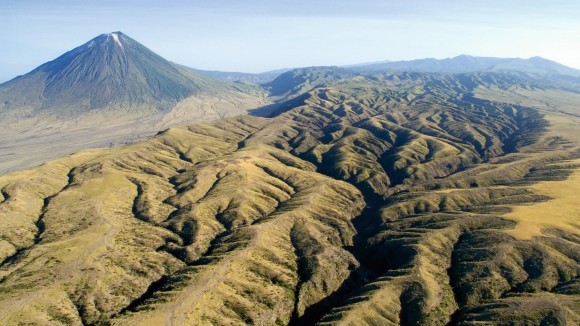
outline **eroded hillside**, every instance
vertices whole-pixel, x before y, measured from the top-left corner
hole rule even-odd
[[[114,149],[85,151],[29,170],[0,177],[0,254],[3,260],[0,270],[0,318],[4,323],[148,325],[220,324],[429,325],[490,323],[553,324],[579,324],[580,225],[575,191],[580,170],[580,126],[569,110],[551,110],[528,103],[504,100],[513,89],[494,93],[483,81],[490,76],[469,75],[459,76],[400,74],[350,77],[313,89],[268,111],[270,118],[247,116],[170,129],[149,140]]]

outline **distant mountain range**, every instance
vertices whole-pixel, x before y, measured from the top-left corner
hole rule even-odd
[[[512,58],[478,57],[466,55],[462,55],[451,58],[441,59],[435,59],[431,58],[407,61],[398,61],[366,64],[348,67],[350,69],[359,72],[400,71],[443,73],[464,73],[486,71],[515,71],[528,73],[547,74],[555,74],[580,76],[580,71],[563,65],[556,62],[539,57],[533,57],[528,59]]]
[[[402,78],[406,74],[443,74],[463,76],[462,79],[471,80],[488,85],[493,84],[497,86],[506,88],[522,82],[536,87],[551,86],[569,82],[573,83],[571,87],[576,89],[580,79],[580,71],[562,65],[552,61],[537,57],[525,59],[480,58],[465,56],[460,56],[455,58],[439,60],[433,59],[426,59],[410,61],[392,62],[344,67],[331,66],[299,68],[280,74],[276,79],[261,85],[268,90],[271,96],[283,97],[293,97],[318,87],[331,85],[348,77],[363,76],[382,76],[389,75],[393,78]]]
[[[510,71],[528,73],[558,75],[566,75],[580,77],[580,70],[574,69],[550,60],[535,56],[529,59],[513,58],[479,57],[466,55],[460,55],[452,58],[440,59],[429,58],[406,61],[383,61],[339,66],[339,68],[356,73],[403,72],[452,73],[465,73],[489,71]],[[291,71],[299,71],[306,68],[282,69],[256,74],[236,72],[207,71],[188,68],[195,73],[229,81],[241,81],[262,84],[268,84],[284,73]]]

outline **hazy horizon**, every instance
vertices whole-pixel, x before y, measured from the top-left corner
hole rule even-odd
[[[349,0],[336,3],[327,0],[314,2],[301,1],[282,1],[271,3],[264,0],[240,2],[229,0],[219,2],[173,0],[160,4],[154,1],[88,1],[81,3],[64,0],[57,0],[46,3],[40,0],[22,1],[9,0],[0,3],[0,41],[4,45],[0,57],[0,83],[22,75],[103,33],[121,31],[171,61],[198,69],[257,73],[284,68],[324,65],[345,65],[388,60],[392,61],[431,58],[443,59],[463,54],[490,57],[527,57],[540,56],[574,68],[580,68],[580,23],[576,18],[580,13],[580,4],[570,1],[554,1],[548,4],[535,1],[513,1],[506,3],[497,0],[482,2],[469,1],[460,3],[445,1],[434,3],[424,0],[405,3],[375,0],[360,2]]]

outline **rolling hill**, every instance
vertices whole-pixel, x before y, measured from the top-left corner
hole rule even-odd
[[[400,72],[358,74],[344,69],[315,67],[286,72],[267,85],[279,102],[250,114],[164,130],[154,137],[117,148],[86,150],[28,170],[0,176],[0,319],[4,324],[127,325],[473,325],[572,325],[580,323],[580,231],[577,193],[580,165],[580,86],[575,79],[520,71],[489,70],[457,74]]]

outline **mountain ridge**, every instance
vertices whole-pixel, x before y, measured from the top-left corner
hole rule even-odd
[[[514,71],[544,74],[559,74],[576,76],[580,76],[580,70],[574,69],[553,61],[537,56],[526,59],[516,58],[480,57],[467,55],[463,54],[455,57],[442,59],[429,58],[404,61],[394,61],[376,64],[364,65],[360,65],[353,68],[357,71],[362,72],[383,71],[388,70],[422,72],[459,73],[479,72],[488,70],[499,71]]]
[[[318,68],[330,68],[335,67],[352,71],[358,73],[372,73],[393,71],[406,72],[453,73],[463,73],[493,71],[511,71],[541,74],[559,74],[580,77],[580,70],[566,66],[555,61],[536,56],[525,59],[519,58],[483,57],[462,54],[454,57],[441,59],[429,58],[406,60],[386,60],[337,66],[318,66]],[[261,84],[268,84],[281,75],[288,72],[297,70],[316,68],[316,66],[307,66],[305,67],[279,69],[257,74],[241,72],[207,71],[186,67],[194,72],[221,79]]]

